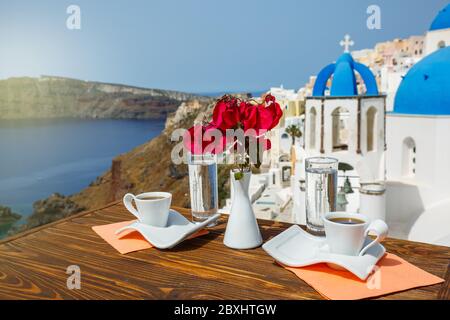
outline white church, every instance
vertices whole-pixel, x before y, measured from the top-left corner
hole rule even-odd
[[[377,81],[368,67],[355,61],[349,51],[349,46],[353,44],[348,37],[341,43],[346,50],[336,61],[323,68],[317,76],[311,97],[306,97],[304,135],[303,145],[297,147],[297,162],[295,175],[292,179],[293,211],[296,222],[305,223],[304,159],[313,156],[330,156],[350,165],[354,169],[340,174],[338,186],[342,187],[347,176],[353,188],[343,208],[348,211],[360,211],[373,217],[385,219],[390,227],[390,235],[399,238],[450,246],[450,34],[450,4],[437,15],[425,37],[425,57],[413,66],[402,80],[396,93],[392,111],[386,112],[386,95],[378,91]],[[363,85],[357,85],[357,79],[362,79]]]

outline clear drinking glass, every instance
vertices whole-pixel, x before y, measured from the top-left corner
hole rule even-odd
[[[334,158],[324,157],[316,157],[312,158],[307,158],[305,162],[306,178],[306,224],[308,232],[318,235],[325,235],[324,229],[323,218],[325,214],[336,210],[337,179],[338,169],[338,160]]]
[[[218,194],[217,171],[217,165],[216,156],[211,154],[201,155],[188,154],[189,180],[191,205],[192,221],[195,223],[203,222],[218,212]],[[217,220],[208,226],[210,227],[217,224]]]

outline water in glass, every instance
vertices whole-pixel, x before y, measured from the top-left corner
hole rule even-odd
[[[312,233],[318,235],[324,235],[324,229],[323,218],[325,213],[335,211],[336,207],[337,181],[338,167],[338,163],[337,159],[320,157],[306,159],[306,191],[306,220],[307,230]]]
[[[202,222],[217,213],[218,209],[218,197],[217,174],[217,163],[215,157],[211,155],[190,155],[188,164],[189,170],[189,174],[190,194],[192,218],[193,222]],[[211,226],[216,224],[218,222],[214,222]]]

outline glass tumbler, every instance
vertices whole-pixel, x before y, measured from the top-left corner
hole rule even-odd
[[[307,158],[305,162],[306,179],[305,180],[306,186],[305,190],[306,206],[306,223],[307,231],[313,234],[322,236],[325,235],[324,228],[323,218],[325,214],[336,210],[337,181],[338,171],[338,159],[327,157],[314,157],[312,158]]]
[[[192,220],[195,223],[203,222],[218,212],[218,193],[217,170],[217,163],[215,155],[207,154],[206,155],[200,154],[188,154],[189,181],[191,206]],[[217,224],[217,219],[216,221],[207,226],[210,227]]]

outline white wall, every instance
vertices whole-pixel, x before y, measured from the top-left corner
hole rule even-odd
[[[410,116],[390,114],[387,117],[387,127],[386,131],[387,137],[387,176],[388,180],[401,181],[405,181],[410,183],[426,185],[425,184],[433,185],[435,176],[433,162],[435,161],[436,145],[436,117],[430,117]],[[412,177],[407,177],[403,176],[402,168],[403,144],[404,140],[409,137],[414,140],[416,147],[416,174]]]
[[[307,151],[308,155],[312,156],[319,154],[320,150],[321,118],[321,100],[315,99],[307,99],[305,107],[305,121],[304,138],[305,148]],[[310,148],[312,136],[311,135],[311,129],[312,125],[315,128],[314,133],[314,142],[315,140],[314,148]],[[313,125],[311,115],[313,108],[316,114],[314,123]]]
[[[444,41],[446,45],[446,46],[450,46],[450,28],[445,29],[432,31],[430,31],[426,34],[425,47],[425,54],[428,55],[432,53],[437,50],[438,50],[438,44],[440,41]]]
[[[366,182],[385,181],[385,124],[385,103],[384,98],[371,98],[361,99],[361,144],[362,160],[356,165],[361,176],[361,182]],[[367,131],[368,124],[367,113],[372,107],[377,110],[376,114],[375,127],[376,131],[373,138],[374,148],[372,151],[368,151],[367,141],[368,129]]]
[[[399,224],[407,236],[414,226],[418,236],[417,240],[431,242],[436,236],[435,232],[440,226],[425,228],[420,221],[434,221],[434,217],[429,213],[427,219],[423,218],[424,213],[437,211],[432,209],[439,205],[439,212],[442,212],[442,203],[448,203],[446,209],[450,218],[450,202],[446,201],[450,198],[450,116],[426,116],[389,114],[387,118],[387,152],[386,156],[387,170],[387,220]],[[403,149],[403,141],[409,137],[414,140],[416,147],[415,175],[411,176],[404,176],[402,169],[403,161],[402,157]],[[450,234],[450,225],[447,225],[448,234]]]
[[[401,72],[395,71],[391,71],[384,65],[381,72],[381,86],[380,91],[387,95],[386,100],[386,111],[388,112],[393,111],[395,98],[396,93],[401,82],[403,78],[401,77],[406,74],[408,70]]]

